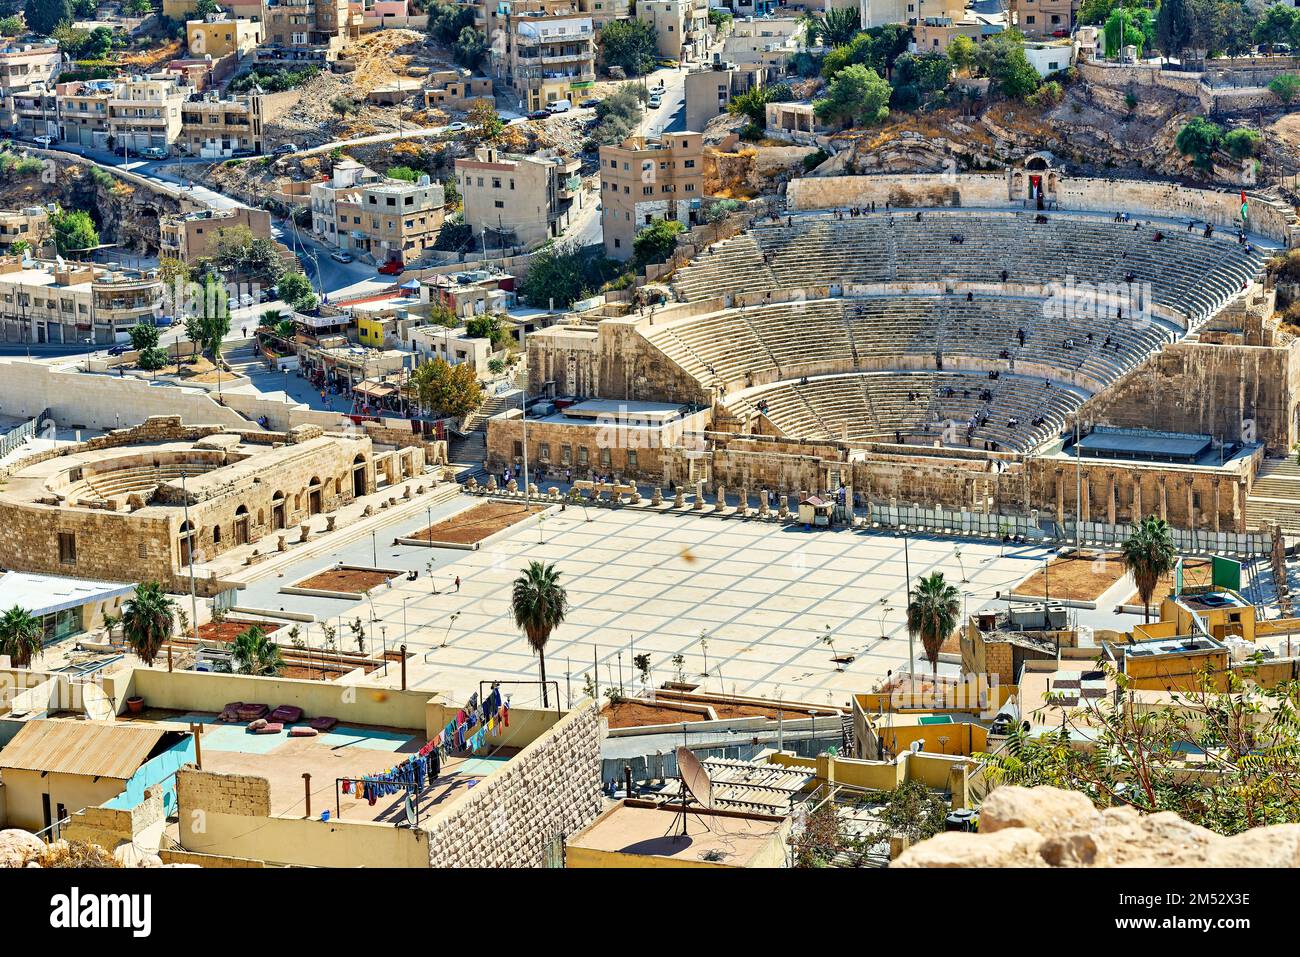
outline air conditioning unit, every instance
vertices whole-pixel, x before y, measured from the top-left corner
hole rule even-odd
[[[1064,630],[1068,625],[1069,609],[1064,605],[1052,603],[1046,607],[1046,616],[1049,627],[1053,630]]]
[[[1046,607],[1040,603],[1015,606],[1009,609],[1007,614],[1009,626],[1014,630],[1040,630],[1046,627],[1047,621]]]

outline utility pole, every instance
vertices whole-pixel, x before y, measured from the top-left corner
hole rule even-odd
[[[526,326],[520,326],[520,333],[521,348],[525,371],[525,383],[521,395],[523,470],[525,502],[525,515],[529,507],[529,479],[528,456],[527,423],[527,363],[526,338]]]
[[[188,531],[188,557],[191,606],[191,625],[197,637],[198,622],[194,567],[195,549],[197,534],[190,522],[188,510],[188,495],[186,487],[186,472],[182,469],[181,476],[184,520]]]
[[[911,585],[909,545],[909,539],[906,529],[903,533],[906,585],[906,614],[910,620]],[[914,670],[914,654],[915,636],[909,620],[908,634],[909,668],[909,679]]]

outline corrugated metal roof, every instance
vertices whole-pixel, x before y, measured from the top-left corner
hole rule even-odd
[[[115,723],[46,719],[27,721],[13,739],[0,750],[0,770],[13,769],[103,777],[126,780],[134,774],[168,730],[157,726],[131,726]]]

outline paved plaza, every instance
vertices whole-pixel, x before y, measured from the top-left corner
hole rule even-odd
[[[394,545],[391,531],[380,532],[377,553],[370,539],[284,570],[284,577],[256,582],[240,596],[239,604],[307,613],[340,623],[340,644],[346,644],[346,623],[359,616],[371,623],[371,640],[408,644],[410,685],[458,698],[478,689],[480,680],[536,680],[537,660],[510,616],[510,583],[531,560],[557,564],[572,607],[547,646],[548,678],[558,681],[563,702],[579,697],[596,661],[602,688],[621,679],[630,692],[635,685],[633,654],[650,654],[653,685],[677,678],[673,656],[684,655],[684,678],[709,690],[842,703],[851,692],[867,690],[889,671],[907,668],[908,642],[904,619],[904,543],[901,537],[865,531],[807,531],[799,527],[636,508],[613,510],[573,506],[505,533],[471,552]],[[971,612],[1028,574],[1048,554],[1042,547],[1001,547],[995,542],[912,537],[907,550],[913,576],[941,571],[961,589]],[[415,582],[402,577],[376,589],[362,602],[284,595],[277,590],[311,570],[340,561],[370,565],[376,556],[379,566],[420,570]],[[538,702],[537,688],[512,688],[517,705]],[[829,633],[837,657],[855,656],[839,671],[823,638]],[[368,679],[391,685],[397,681],[396,667]],[[475,504],[463,498],[444,511]],[[320,625],[313,625],[312,644],[320,641]],[[918,669],[927,668],[917,642]],[[940,664],[941,672],[957,673],[955,666]]]

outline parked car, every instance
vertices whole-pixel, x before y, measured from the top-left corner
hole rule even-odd
[[[447,125],[446,130],[450,132],[458,132],[466,130],[468,127],[467,123],[457,121]]]
[[[537,110],[527,114],[527,118],[530,120],[540,120],[548,118],[551,114],[546,110]]]
[[[580,108],[596,108],[602,101],[598,98],[590,98],[585,100],[584,100],[579,104]]]
[[[154,316],[154,324],[156,328],[169,328],[177,322],[177,318],[169,315],[162,316]]]
[[[124,342],[122,343],[117,343],[108,348],[107,355],[113,357],[121,356],[131,348],[130,342]]]
[[[296,144],[290,143],[284,143],[274,149],[273,155],[285,155],[298,152],[298,148]]]
[[[662,103],[662,99],[659,93],[651,93],[648,100],[648,105],[650,109],[656,109],[660,107]]]
[[[403,264],[395,260],[386,263],[378,268],[378,272],[385,275],[389,275],[393,276],[401,274],[404,270]]]
[[[352,254],[345,250],[336,250],[330,253],[330,258],[337,262],[346,264],[352,262],[354,258]]]
[[[45,148],[49,148],[53,142],[53,138],[49,136],[38,136],[34,138],[34,143],[38,146]]]
[[[234,308],[247,308],[253,306],[255,303],[254,297],[250,294],[245,294],[238,297],[234,300]]]
[[[140,152],[141,156],[148,159],[165,159],[168,155],[167,149],[163,147],[147,147]]]
[[[569,111],[572,107],[571,101],[567,99],[561,99],[547,105],[546,110],[552,114],[557,114]]]

